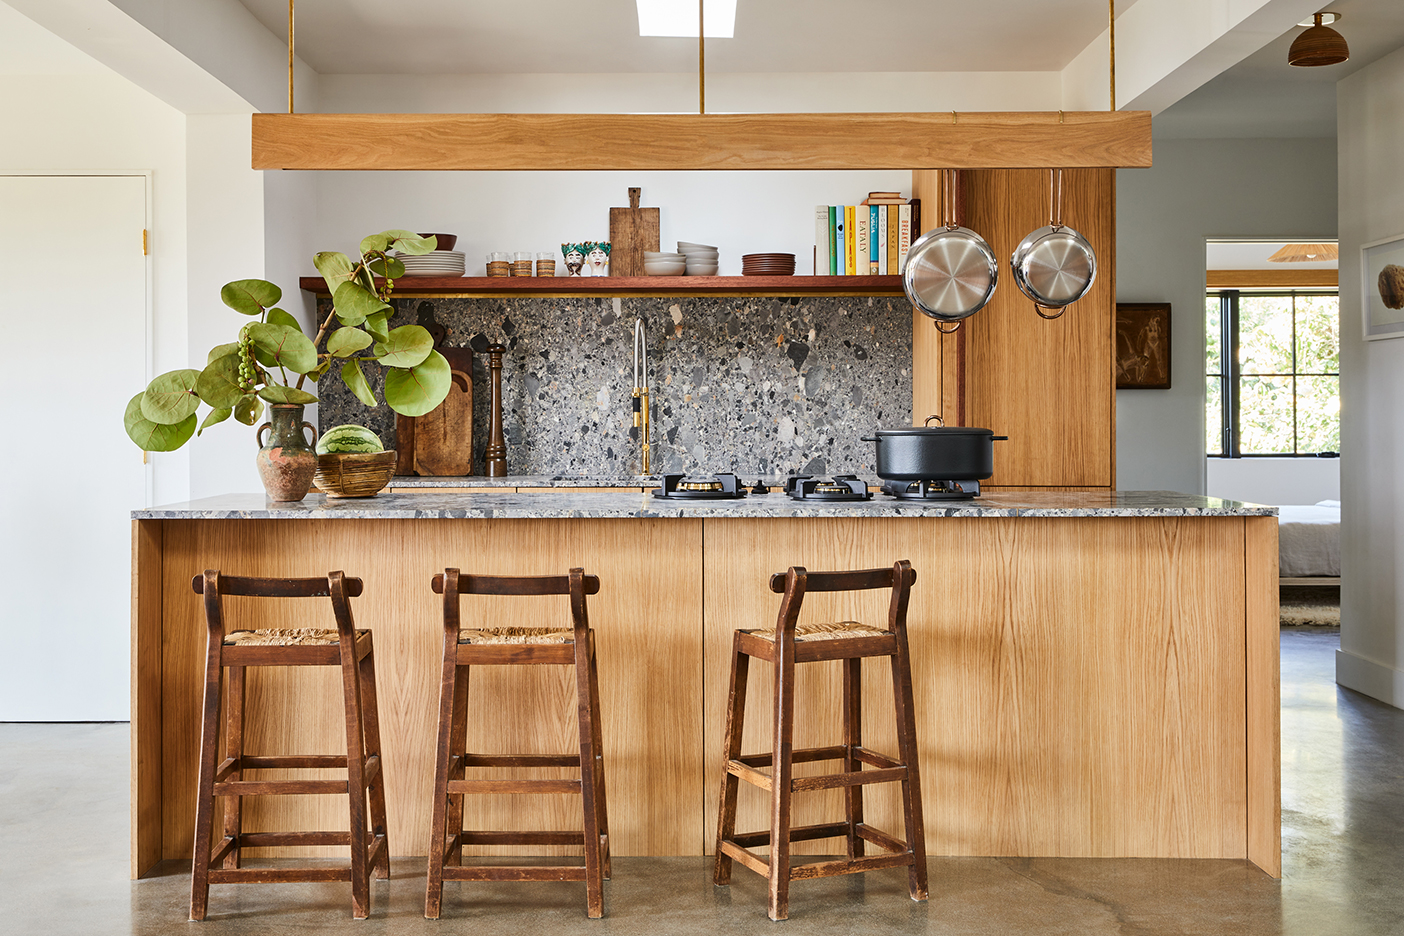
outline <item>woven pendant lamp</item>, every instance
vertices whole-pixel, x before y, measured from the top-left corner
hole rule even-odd
[[[1315,13],[1314,24],[1296,38],[1289,50],[1288,60],[1290,65],[1308,67],[1333,65],[1347,61],[1349,57],[1348,43],[1340,33],[1329,27],[1322,24],[1323,13]],[[1330,14],[1334,16],[1333,22],[1340,22],[1339,14]]]
[[[1269,262],[1315,262],[1335,260],[1339,259],[1338,246],[1334,244],[1312,244],[1290,243],[1285,245],[1268,258]]]

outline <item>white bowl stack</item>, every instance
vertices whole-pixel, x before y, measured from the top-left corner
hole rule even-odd
[[[693,276],[717,276],[719,267],[719,251],[715,246],[698,244],[687,242],[678,242],[679,251],[685,258],[686,275]]]
[[[680,253],[644,251],[644,261],[645,275],[652,276],[683,276],[687,271],[687,263],[684,254]]]
[[[436,251],[414,256],[396,253],[395,257],[405,266],[405,276],[422,276],[461,277],[465,275],[466,269],[464,253],[459,251]]]

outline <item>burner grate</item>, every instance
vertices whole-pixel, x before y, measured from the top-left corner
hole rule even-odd
[[[785,482],[785,491],[790,498],[798,500],[829,502],[848,502],[870,500],[872,495],[865,480],[853,475],[837,475],[830,478],[816,478],[812,476],[792,475]]]
[[[980,488],[978,480],[924,480],[915,481],[886,481],[882,487],[883,493],[899,499],[916,500],[961,500],[972,499],[980,496]]]

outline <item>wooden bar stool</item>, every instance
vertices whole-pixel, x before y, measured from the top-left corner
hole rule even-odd
[[[208,634],[190,915],[192,920],[206,919],[210,883],[350,881],[354,918],[367,918],[370,904],[369,875],[389,878],[389,852],[371,631],[355,629],[349,599],[362,595],[362,581],[334,570],[326,578],[259,578],[224,576],[210,569],[192,579],[194,592],[203,595]],[[252,666],[337,666],[341,669],[347,755],[249,755],[243,749],[246,668]],[[332,794],[348,796],[349,832],[243,832],[242,797],[254,795],[301,795]],[[225,631],[222,600],[225,595],[264,598],[330,597],[336,629],[309,628]],[[349,845],[350,867],[244,868],[240,864],[244,847]],[[245,780],[244,770],[346,768],[347,780]],[[224,709],[224,756],[218,759],[221,718],[221,684],[225,668],[229,671],[228,696]],[[211,851],[217,797],[223,798],[222,836]]]
[[[810,573],[800,566],[771,577],[771,591],[784,594],[775,630],[737,630],[734,637],[714,878],[715,885],[729,885],[733,859],[769,879],[769,915],[772,920],[787,919],[790,881],[901,866],[909,867],[909,892],[914,901],[927,898],[927,871],[906,619],[910,589],[917,575],[904,559],[890,569]],[[836,746],[793,750],[795,664],[800,663],[843,660],[843,743]],[[864,747],[861,738],[861,660],[875,655],[891,658],[899,755],[896,760]],[[797,623],[805,593],[891,588],[887,629],[847,621],[835,624]],[[773,749],[769,754],[741,755],[749,659],[754,656],[774,666]],[[900,782],[906,832],[906,842],[864,823],[862,789],[866,783]],[[845,821],[798,827],[790,825],[793,793],[836,788],[845,789]],[[738,780],[758,786],[771,794],[770,831],[735,834]],[[792,842],[845,837],[846,855],[844,859],[795,865],[791,861]],[[813,777],[793,778],[794,763],[843,760],[843,772]],[[887,853],[867,857],[864,844],[873,844]],[[751,847],[769,845],[769,857],[758,856]]]
[[[432,579],[433,591],[443,595],[444,646],[438,742],[425,911],[426,919],[440,917],[444,881],[584,881],[589,918],[603,917],[603,881],[611,875],[598,682],[593,633],[588,624],[585,596],[599,593],[599,578],[575,568],[568,575],[519,577],[463,575],[452,567]],[[469,673],[472,665],[569,665],[575,667],[579,752],[565,755],[478,754],[466,751]],[[463,830],[464,794],[499,794],[570,793],[582,796],[583,832]],[[459,599],[460,594],[510,596],[569,595],[572,627],[502,627],[460,628]],[[470,844],[515,845],[584,845],[583,866],[545,866],[463,865],[463,847]],[[466,767],[578,767],[580,779],[542,780],[466,780]]]

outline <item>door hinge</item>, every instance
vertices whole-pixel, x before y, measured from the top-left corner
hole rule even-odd
[[[149,256],[149,246],[148,233],[147,229],[142,229],[142,248],[143,256]]]

